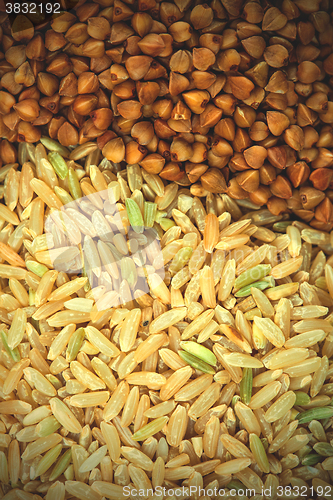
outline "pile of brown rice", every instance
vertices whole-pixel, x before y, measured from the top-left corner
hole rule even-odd
[[[332,498],[333,468],[333,364],[333,240],[331,235],[263,209],[249,212],[247,201],[236,202],[224,194],[193,197],[188,189],[169,183],[133,164],[124,170],[104,158],[94,142],[69,150],[46,137],[37,146],[20,143],[19,163],[0,168],[3,198],[0,207],[0,483],[0,500],[62,500],[73,497],[85,500],[136,498],[174,500],[166,491],[184,486],[181,498],[199,498],[199,487],[209,491],[224,490],[224,494],[200,495],[204,500],[219,498],[250,498],[245,489],[251,489],[254,500],[304,497]],[[157,487],[165,487],[165,495],[157,494]],[[155,237],[149,241],[147,230]]]

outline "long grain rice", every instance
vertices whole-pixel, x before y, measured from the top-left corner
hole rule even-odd
[[[231,474],[235,474],[239,472],[248,467],[251,463],[251,459],[249,458],[237,458],[239,459],[234,459],[219,465],[216,467],[215,472],[218,474],[224,475]]]
[[[266,209],[255,210],[253,203],[210,193],[196,199],[188,189],[143,170],[138,163],[122,168],[103,158],[94,141],[68,150],[45,136],[37,146],[22,143],[18,164],[2,166],[0,174],[4,196],[0,205],[0,268],[1,286],[0,309],[0,481],[0,498],[31,500],[37,495],[48,500],[64,500],[66,495],[87,500],[123,498],[123,486],[147,489],[154,487],[224,487],[230,497],[230,488],[252,488],[259,500],[263,488],[272,488],[272,499],[287,485],[318,488],[330,484],[332,467],[331,426],[332,369],[329,361],[333,355],[332,325],[333,279],[330,233],[270,214]]]

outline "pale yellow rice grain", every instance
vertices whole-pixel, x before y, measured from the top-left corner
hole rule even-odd
[[[190,338],[201,331],[207,326],[214,316],[214,310],[212,309],[208,309],[194,319],[183,331],[182,336],[182,340],[186,340]]]
[[[282,446],[279,450],[279,452],[280,456],[284,457],[290,454],[294,453],[298,451],[308,444],[309,441],[311,437],[309,434],[299,435],[295,435],[289,439],[287,443]]]
[[[0,404],[0,414],[13,414],[24,415],[29,414],[32,409],[32,405],[24,401],[16,400],[9,400],[7,401],[1,401]]]
[[[271,401],[279,392],[282,386],[282,384],[278,381],[273,381],[261,389],[253,395],[249,404],[250,409],[254,409],[261,408]]]
[[[249,236],[245,234],[238,234],[240,235],[228,236],[223,236],[216,245],[215,249],[220,249],[225,251],[229,251],[239,247],[246,244],[249,240]]]
[[[234,259],[230,259],[225,265],[222,274],[219,287],[218,296],[219,301],[223,301],[227,299],[234,285],[235,277],[236,264]]]
[[[158,333],[166,329],[180,321],[182,321],[185,317],[187,312],[187,308],[181,308],[168,311],[160,315],[160,316],[153,320],[149,327],[149,334]]]
[[[201,394],[191,406],[188,411],[188,416],[191,418],[198,418],[204,415],[208,410],[208,409],[212,407],[218,399],[220,394],[220,390],[221,386],[217,383],[213,383]]]
[[[68,493],[73,496],[82,500],[100,500],[100,494],[91,488],[91,486],[80,481],[75,481],[67,480],[65,483],[65,488]]]
[[[55,314],[47,319],[47,324],[48,323],[50,327],[63,327],[68,325],[72,323],[79,324],[90,321],[90,313],[81,312],[77,311],[71,311],[62,311]]]
[[[214,458],[217,450],[218,442],[219,438],[220,422],[218,417],[212,416],[209,420],[206,425],[204,434],[203,439],[203,447],[205,455],[210,458]]]
[[[277,347],[282,347],[285,342],[285,338],[283,333],[279,327],[273,323],[273,321],[269,318],[263,318],[255,317],[254,322],[261,332],[271,343]]]
[[[301,307],[295,307],[291,309],[291,319],[294,320],[307,319],[311,319],[318,318],[318,317],[326,315],[328,312],[328,308],[326,307],[321,306],[317,305],[304,305]]]
[[[261,368],[263,367],[263,363],[258,359],[249,355],[241,353],[229,353],[223,355],[224,359],[229,365],[247,368]]]
[[[165,479],[168,481],[176,481],[182,479],[186,479],[190,477],[194,472],[194,468],[190,466],[181,466],[183,467],[170,468],[165,470]]]
[[[11,349],[13,349],[19,345],[24,335],[26,327],[27,321],[27,317],[25,311],[22,309],[17,309],[14,314],[13,320],[10,328],[8,334],[8,344]]]
[[[291,377],[303,377],[312,373],[316,371],[320,366],[321,362],[321,358],[316,357],[312,357],[307,359],[306,360],[299,363],[295,362],[293,366],[284,369],[284,372]]]
[[[134,427],[133,425],[134,435],[136,435],[143,428],[145,427],[148,421],[148,418],[144,416],[144,412],[150,407],[150,402],[149,397],[145,394],[143,394],[140,399],[139,402],[138,408],[134,421]]]
[[[213,351],[216,356],[218,360],[224,368],[230,375],[232,380],[237,383],[241,382],[242,376],[242,371],[240,367],[236,367],[228,364],[224,357],[225,354],[229,354],[229,351],[220,345],[216,343],[213,347]]]
[[[333,299],[333,271],[332,267],[328,264],[326,264],[325,269],[325,274],[326,284],[330,295]]]
[[[18,483],[20,472],[21,461],[19,444],[17,440],[13,439],[9,445],[8,452],[8,468],[10,481],[13,485]]]
[[[48,359],[52,360],[52,361],[56,359],[65,349],[71,337],[76,329],[75,324],[69,324],[63,328],[52,343],[49,350],[48,355]]]
[[[175,371],[181,368],[188,366],[186,362],[181,359],[179,355],[175,352],[169,349],[164,348],[159,350],[159,355],[165,364],[170,368]]]
[[[211,385],[213,379],[212,375],[204,374],[192,381],[185,385],[179,390],[174,394],[175,400],[182,401],[188,401],[199,395]]]
[[[253,460],[253,455],[252,453],[247,446],[239,440],[232,436],[227,434],[221,434],[220,439],[223,445],[229,453],[233,456],[237,458],[248,458],[252,460]]]
[[[54,433],[46,437],[40,438],[31,443],[28,444],[25,450],[21,455],[22,459],[26,461],[31,460],[50,449],[59,444],[62,439],[62,435]]]
[[[248,467],[251,463],[251,459],[249,458],[236,458],[238,459],[233,459],[219,465],[215,468],[215,472],[218,474],[224,475],[233,474],[237,473]]]
[[[298,333],[302,333],[314,330],[321,329],[325,331],[326,332],[332,332],[333,328],[329,321],[321,319],[312,319],[310,320],[302,320],[298,322],[293,324],[294,331]]]
[[[78,433],[81,432],[82,428],[79,422],[72,412],[67,406],[67,405],[57,398],[52,398],[50,401],[51,410],[56,419],[59,421],[68,432]]]
[[[31,367],[27,367],[23,369],[24,375],[30,384],[34,386],[36,390],[45,395],[50,397],[55,396],[57,392],[55,388],[39,371]]]
[[[152,389],[160,389],[166,383],[166,379],[164,375],[152,372],[144,371],[139,372],[135,372],[130,374],[126,376],[126,380],[127,380],[129,384],[138,385],[142,385]]]
[[[238,276],[243,272],[259,264],[265,259],[269,246],[266,244],[259,247],[259,248],[254,251],[249,250],[248,254],[240,259],[240,263],[239,264],[237,263],[236,273]]]
[[[275,370],[292,366],[297,362],[298,363],[303,361],[309,357],[309,353],[308,349],[300,348],[291,348],[286,350],[282,350],[268,359],[267,362],[264,362],[266,368],[271,370]]]
[[[166,434],[166,438],[169,445],[174,447],[178,447],[185,436],[186,429],[188,424],[188,417],[187,412],[185,407],[178,405],[171,415],[167,425]]]
[[[3,385],[2,387],[2,391],[4,395],[8,395],[15,389],[16,389],[20,379],[22,378],[24,368],[28,367],[30,363],[30,359],[23,359],[14,365],[11,369],[7,375]]]
[[[99,498],[102,496],[107,498],[111,500],[119,500],[123,498],[123,486],[121,486],[117,484],[111,484],[105,481],[101,481],[97,480],[99,481],[94,481],[94,482],[91,487],[99,496]]]
[[[172,397],[175,394],[185,385],[187,381],[191,376],[193,371],[190,366],[186,366],[176,371],[172,374],[161,388],[160,393],[160,397],[162,401],[166,401]]]
[[[84,312],[90,312],[92,308],[93,304],[93,300],[84,298],[75,298],[64,302],[65,309],[66,308],[72,310],[74,310]]]
[[[72,361],[70,364],[70,369],[74,377],[80,382],[87,387],[93,391],[101,389],[105,389],[105,382],[95,375],[78,361]]]
[[[303,256],[298,256],[300,257],[292,258],[290,259],[274,266],[270,274],[276,279],[280,279],[288,276],[298,271],[301,265],[303,260]]]
[[[296,399],[296,394],[292,391],[288,391],[278,398],[269,408],[265,414],[265,420],[270,423],[274,422],[280,418],[290,409],[294,406]]]
[[[102,405],[102,406],[108,401],[110,393],[107,391],[99,391],[97,392],[92,392],[84,394],[76,394],[70,398],[69,403],[72,406],[82,408],[93,407],[97,406]]]
[[[66,283],[65,283],[59,287],[53,292],[52,293],[48,299],[48,300],[52,301],[56,301],[66,299],[71,295],[75,293],[79,290],[85,285],[87,281],[87,280],[86,276],[81,278],[76,278],[73,280]]]
[[[105,445],[99,448],[94,452],[80,465],[79,470],[80,474],[91,471],[100,464],[101,460],[103,459],[107,452],[107,446]]]
[[[115,426],[113,424],[102,421],[100,425],[101,431],[107,445],[109,454],[111,458],[111,460],[115,461],[119,459],[121,451],[120,446],[120,441],[118,433]]]
[[[301,240],[301,235],[299,229],[296,227],[291,225],[287,227],[287,234],[290,238],[290,242],[288,246],[288,250],[291,256],[291,257],[295,258],[295,257],[299,256],[301,248],[302,243]]]
[[[134,386],[130,391],[122,412],[121,421],[121,425],[124,427],[128,427],[132,422],[137,412],[140,397],[139,390],[138,386]]]
[[[329,362],[327,356],[323,356],[320,361],[320,365],[313,374],[312,377],[311,385],[310,390],[310,396],[313,398],[318,395],[322,388],[327,376],[329,368]]]
[[[244,404],[242,402],[238,401],[235,406],[234,410],[237,416],[242,423],[244,427],[249,433],[253,433],[260,436],[261,432],[259,423],[256,417],[251,409]]]
[[[110,399],[106,405],[103,411],[103,416],[104,420],[109,421],[118,415],[125,403],[129,393],[129,384],[125,381],[121,381],[116,389],[113,393]]]
[[[235,476],[246,488],[254,490],[257,494],[261,494],[261,492],[263,489],[263,483],[261,479],[255,471],[254,472],[251,468],[247,468],[237,473],[236,472]]]
[[[197,343],[202,343],[206,341],[214,335],[219,330],[219,326],[217,322],[213,320],[208,323],[208,324],[199,334],[197,338]]]
[[[141,468],[146,471],[151,471],[153,470],[153,466],[154,464],[152,460],[139,450],[131,447],[122,446],[121,449],[121,454],[128,460],[136,466]]]
[[[119,339],[120,347],[123,352],[128,352],[133,347],[137,334],[141,318],[141,309],[136,308],[129,312],[122,326]]]
[[[85,330],[86,335],[88,339],[92,344],[94,346],[103,354],[110,357],[114,357],[118,356],[120,352],[118,348],[111,342],[96,328],[92,326],[88,326]]]
[[[272,319],[274,315],[274,309],[270,301],[269,300],[262,291],[254,287],[251,288],[251,293],[257,305],[261,312],[263,317],[271,318]]]
[[[204,266],[200,274],[200,286],[202,297],[203,303],[206,307],[214,309],[216,306],[216,300],[214,282],[214,278],[212,270],[209,266]]]

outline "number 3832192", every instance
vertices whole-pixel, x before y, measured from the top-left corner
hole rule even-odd
[[[277,497],[290,497],[294,498],[303,497],[310,498],[308,497],[313,497],[318,494],[320,497],[329,498],[332,496],[333,490],[332,492],[333,487],[328,484],[324,486],[320,485],[308,487],[308,486],[277,486]]]
[[[41,13],[48,14],[61,13],[60,7],[61,9],[60,3],[30,3],[32,2],[26,3],[20,3],[17,2],[13,3],[5,3],[6,9],[6,14],[39,14]]]

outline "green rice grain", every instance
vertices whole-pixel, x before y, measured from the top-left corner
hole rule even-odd
[[[243,371],[243,375],[242,379],[240,383],[240,395],[241,399],[244,404],[249,404],[250,401],[252,396],[252,383],[253,379],[252,368],[244,368]]]
[[[58,152],[54,151],[48,154],[48,158],[57,175],[58,175],[60,179],[64,180],[68,175],[68,169],[66,161],[63,158]]]
[[[187,363],[194,368],[208,374],[215,374],[215,370],[212,367],[212,366],[193,355],[185,351],[178,351],[179,356]]]
[[[3,347],[7,353],[15,362],[19,362],[21,358],[19,352],[18,348],[10,349],[9,345],[8,344],[7,335],[5,331],[0,331],[1,338]]]
[[[126,208],[129,221],[131,225],[131,226],[136,233],[143,233],[144,229],[144,223],[143,219],[142,214],[138,205],[133,199],[127,198],[125,201]]]
[[[180,342],[180,347],[192,355],[200,359],[206,363],[215,366],[217,362],[216,355],[215,357],[214,353],[207,348],[202,345],[192,341],[184,341]]]
[[[300,424],[308,423],[309,422],[313,420],[321,420],[325,419],[330,418],[333,416],[333,407],[327,407],[329,406],[325,407],[321,407],[315,408],[302,412],[299,413],[296,418],[298,419]]]

